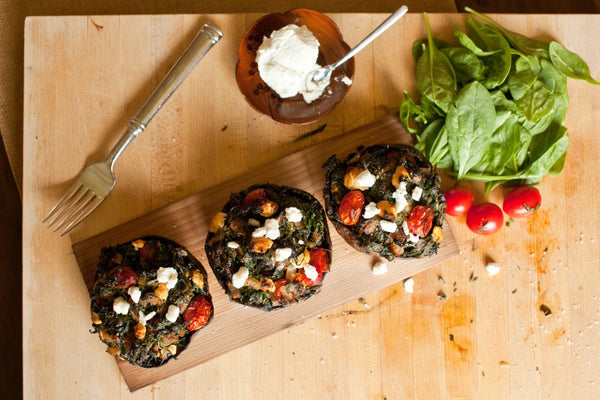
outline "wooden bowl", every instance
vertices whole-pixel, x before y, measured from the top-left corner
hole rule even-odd
[[[306,103],[301,94],[288,98],[283,99],[261,79],[255,59],[257,51],[263,41],[264,37],[269,37],[273,31],[280,29],[289,24],[304,25],[309,29],[320,43],[317,63],[322,66],[332,64],[345,55],[351,49],[344,41],[337,25],[328,17],[318,12],[307,9],[293,9],[282,14],[278,13],[269,14],[256,21],[247,31],[242,38],[239,48],[239,58],[236,69],[236,76],[238,87],[248,102],[256,111],[269,116],[276,121],[287,124],[308,124],[321,119],[328,115],[345,96],[351,87],[341,80],[345,76],[352,80],[354,76],[354,59],[351,59],[332,73],[330,85],[326,88],[320,98],[310,103]]]

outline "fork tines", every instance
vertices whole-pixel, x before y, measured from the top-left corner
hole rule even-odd
[[[60,235],[61,237],[67,233],[87,216],[102,202],[103,198],[97,195],[92,191],[87,188],[78,180],[69,189],[57,203],[41,223],[45,223],[49,220],[48,227],[54,226],[54,233],[64,227]]]

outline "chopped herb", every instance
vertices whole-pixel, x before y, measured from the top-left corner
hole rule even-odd
[[[478,277],[473,275],[475,274],[472,272],[469,278],[469,281],[472,282],[477,281]]]
[[[295,140],[294,138],[294,142],[298,142],[305,139],[315,135],[324,131],[327,125],[328,124],[324,124],[319,127],[298,137]]]
[[[450,341],[454,341],[454,335],[453,334],[449,334],[449,339]]]
[[[446,295],[443,291],[439,291],[437,295],[441,300],[446,301],[447,297]]]
[[[442,276],[438,276],[439,281],[443,284],[445,284],[445,282]]]

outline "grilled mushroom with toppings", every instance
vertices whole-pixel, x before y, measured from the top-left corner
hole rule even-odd
[[[155,367],[163,364],[186,348],[193,334],[208,323],[214,313],[205,269],[185,248],[167,239],[155,236],[147,236],[114,246],[108,246],[101,250],[91,297],[91,307],[93,330],[108,347],[108,353],[119,357],[134,365],[145,367]]]
[[[398,258],[419,257],[436,253],[444,236],[442,228],[446,205],[440,185],[440,178],[437,171],[421,153],[412,146],[401,144],[380,145],[361,147],[344,159],[339,159],[333,154],[322,167],[326,170],[326,183],[324,189],[324,198],[327,215],[340,235],[353,247],[365,253],[377,254],[389,260]]]
[[[258,184],[233,194],[222,210],[215,214],[211,221],[205,247],[209,262],[218,280],[231,300],[267,311],[286,306],[305,299],[320,291],[323,280],[331,265],[331,243],[326,219],[322,205],[307,192],[291,187],[269,184]]]

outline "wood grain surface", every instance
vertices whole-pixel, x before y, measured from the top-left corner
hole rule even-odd
[[[270,397],[353,399],[495,399],[600,398],[600,327],[599,214],[595,208],[600,183],[596,178],[600,137],[594,132],[600,123],[598,87],[580,81],[569,80],[570,105],[566,123],[572,137],[565,169],[558,177],[546,177],[539,186],[544,205],[533,217],[513,222],[492,237],[475,236],[459,218],[447,221],[459,247],[459,255],[414,275],[415,293],[407,293],[399,282],[319,314],[131,393],[120,369],[97,338],[90,334],[89,293],[71,246],[212,187],[253,172],[270,163],[380,119],[399,107],[404,89],[415,95],[412,42],[426,34],[421,14],[409,14],[356,57],[355,81],[345,100],[324,120],[309,126],[284,126],[257,114],[245,102],[236,87],[234,70],[239,39],[259,14],[55,17],[27,19],[25,34],[25,77],[23,223],[23,306],[24,398],[193,398],[220,399]],[[39,222],[85,164],[104,155],[206,18],[223,28],[225,35],[116,164],[117,188],[93,214],[67,237],[59,238]],[[497,20],[510,29],[542,40],[556,39],[588,61],[593,76],[600,77],[600,52],[593,39],[600,34],[600,17],[584,15],[494,15]],[[386,17],[382,14],[331,14],[349,44],[356,43]],[[464,23],[464,14],[429,14],[434,34],[452,41],[453,26]],[[500,265],[500,273],[491,277],[484,267],[492,260]],[[498,188],[486,199],[500,204],[505,190]],[[482,187],[473,184],[478,202],[483,200]],[[304,135],[327,124],[318,134]],[[334,284],[334,271],[324,284]],[[454,183],[443,175],[445,187]]]

